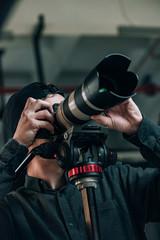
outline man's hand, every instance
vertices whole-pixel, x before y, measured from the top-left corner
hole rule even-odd
[[[28,99],[25,106],[20,118],[16,131],[13,137],[16,140],[21,144],[27,147],[31,146],[35,139],[35,137],[37,133],[40,128],[44,128],[51,132],[53,135],[54,133],[54,129],[53,124],[52,124],[54,120],[52,114],[53,110],[52,108],[52,104],[44,100],[31,98],[28,98]]]
[[[130,98],[124,102],[108,110],[105,110],[104,112],[106,116],[101,115],[95,115],[91,117],[92,119],[96,120],[100,124],[108,126],[108,128],[116,130],[126,134],[129,135],[135,134],[138,130],[139,126],[142,121],[142,115],[139,109],[132,99]]]

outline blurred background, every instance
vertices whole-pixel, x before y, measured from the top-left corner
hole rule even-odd
[[[106,56],[113,53],[118,53],[123,54],[131,59],[130,70],[138,74],[139,78],[139,83],[136,90],[137,93],[134,100],[142,112],[156,124],[160,125],[160,1],[158,0],[94,0],[30,0],[1,0],[0,7],[0,148],[6,141],[5,134],[3,130],[2,116],[5,105],[9,97],[24,86],[35,81],[40,81],[46,83],[52,83],[71,92],[82,83],[89,72]],[[106,143],[110,147],[116,149],[118,153],[118,160],[137,166],[145,167],[149,165],[140,155],[138,149],[125,141],[122,137],[120,133],[110,130]],[[154,240],[160,239],[160,231],[159,224],[152,223],[147,225],[146,231],[149,239]]]

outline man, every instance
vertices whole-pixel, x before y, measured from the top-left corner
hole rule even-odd
[[[82,204],[81,194],[74,185],[70,184],[66,179],[64,171],[59,167],[54,159],[48,159],[37,156],[31,161],[27,167],[27,173],[25,185],[15,191],[11,191],[14,187],[14,180],[15,176],[14,171],[29,151],[47,141],[52,141],[46,136],[39,134],[40,129],[45,129],[52,134],[54,134],[54,122],[52,104],[59,103],[64,99],[60,90],[52,87],[42,86],[37,82],[28,86],[17,94],[18,97],[13,96],[6,107],[5,116],[5,123],[8,129],[10,139],[3,148],[0,155],[0,185],[1,193],[0,214],[0,235],[1,239],[45,239],[49,240],[70,239],[87,239],[87,233]],[[110,128],[123,132],[125,138],[139,147],[142,154],[146,159],[151,161],[158,167],[154,169],[146,169],[136,168],[118,163],[113,166],[108,166],[103,172],[103,178],[96,190],[97,207],[98,211],[100,227],[100,235],[101,239],[124,240],[146,239],[144,230],[145,224],[150,221],[160,221],[160,176],[158,168],[160,165],[160,146],[157,140],[160,135],[160,129],[152,124],[149,120],[142,116],[138,108],[133,101],[130,99],[125,102],[109,110],[105,111],[106,116],[99,115],[91,117]]]

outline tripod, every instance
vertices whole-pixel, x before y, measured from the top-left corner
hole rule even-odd
[[[77,125],[71,128],[67,131],[64,134],[59,145],[57,153],[57,162],[62,168],[67,170],[68,178],[70,182],[74,184],[81,193],[83,204],[86,226],[87,226],[88,238],[90,240],[100,240],[100,236],[97,206],[96,200],[95,189],[97,188],[98,184],[102,177],[102,169],[106,167],[111,164],[115,164],[117,157],[116,153],[107,148],[105,144],[105,141],[108,135],[108,130],[105,126],[100,125],[94,121],[90,121],[83,125]]]

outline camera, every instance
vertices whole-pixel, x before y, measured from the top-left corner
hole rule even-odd
[[[57,133],[61,133],[68,129],[74,125],[79,124],[81,125],[90,120],[90,116],[95,115],[101,113],[104,109],[108,109],[116,105],[121,103],[127,99],[135,95],[134,91],[137,85],[138,81],[137,75],[130,71],[127,70],[131,62],[129,58],[121,54],[112,54],[105,57],[88,75],[84,81],[77,89],[67,96],[63,102],[61,102],[57,109],[55,116],[55,129]]]
[[[131,60],[127,57],[121,54],[112,54],[105,57],[88,75],[85,79],[83,83],[71,93],[59,104],[54,104],[53,109],[55,113],[54,116],[54,123],[55,135],[63,133],[71,127],[75,125],[82,125],[88,121],[89,121],[91,116],[94,115],[99,114],[105,110],[103,109],[108,109],[116,105],[121,103],[131,97],[135,95],[134,91],[138,83],[138,76],[134,73],[128,70]],[[46,138],[51,139],[55,137],[50,132],[45,129],[40,129],[37,134],[35,138]]]

